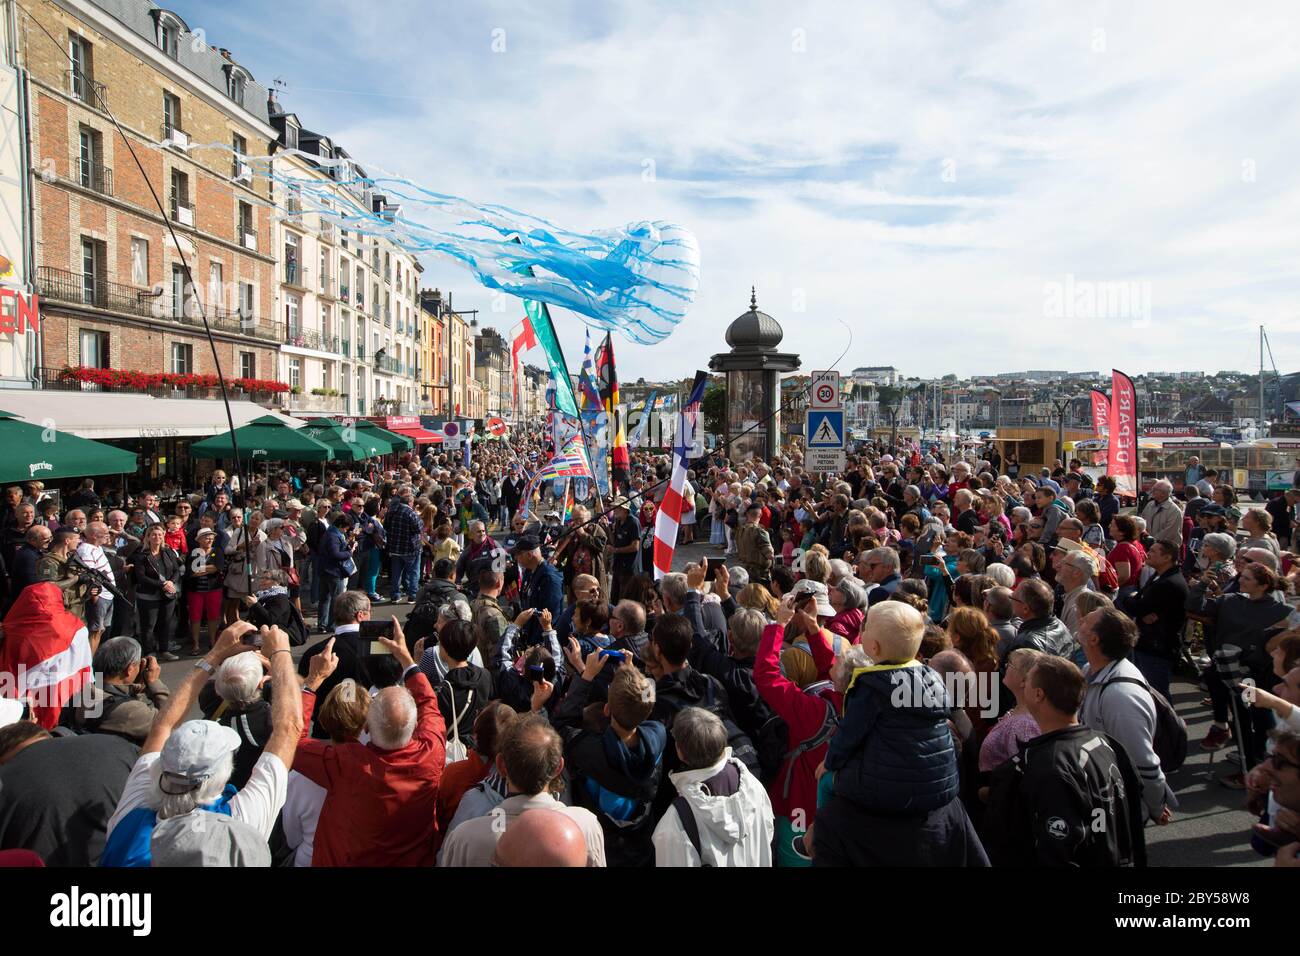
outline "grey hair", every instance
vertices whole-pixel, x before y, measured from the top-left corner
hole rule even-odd
[[[369,597],[363,590],[348,590],[336,598],[333,604],[333,617],[338,624],[348,624],[357,622],[359,614],[370,609],[371,605]]]
[[[1236,541],[1231,535],[1221,532],[1214,532],[1204,536],[1201,544],[1202,550],[1206,547],[1210,547],[1227,559],[1233,558],[1236,551]]]
[[[439,606],[438,615],[439,621],[452,621],[457,620],[468,624],[472,619],[472,611],[470,605],[464,600],[453,599]]]
[[[403,686],[384,687],[374,699],[368,713],[366,724],[372,743],[384,750],[397,750],[409,743],[414,732],[417,718],[417,708],[413,697]]]
[[[766,616],[760,611],[754,608],[740,607],[733,613],[728,623],[731,648],[734,656],[742,658],[753,656],[757,650],[763,630],[768,622]]]
[[[848,644],[843,650],[840,656],[843,665],[855,670],[861,668],[871,666],[872,662],[865,649],[859,644]]]
[[[1169,480],[1165,479],[1158,479],[1151,487],[1151,491],[1161,490],[1169,492],[1172,492],[1173,486]]]
[[[697,770],[712,766],[721,759],[727,747],[727,732],[721,719],[713,713],[698,707],[686,707],[678,712],[672,722],[671,731],[677,750],[686,770]]]
[[[996,562],[986,566],[983,573],[992,579],[1000,587],[1010,589],[1015,581],[1015,571],[1004,563]]]
[[[152,786],[144,802],[157,812],[158,819],[162,820],[188,813],[200,806],[217,800],[222,794],[234,768],[234,751],[223,756],[214,766],[208,778],[195,790],[179,794],[170,794],[163,791],[160,784],[163,767],[161,760],[156,760],[149,769]]]
[[[225,701],[233,703],[248,703],[257,699],[261,682],[264,672],[260,661],[255,652],[247,651],[235,655],[225,660],[219,668],[215,678],[215,691]]]
[[[468,528],[484,531],[486,531],[486,524],[481,520],[476,519],[469,522]]]
[[[737,566],[732,568],[728,568],[730,579],[729,587],[733,590],[738,591],[749,585],[751,579],[748,570],[742,566]]]
[[[918,485],[908,485],[904,490],[904,495],[920,499],[921,493]]]
[[[287,586],[288,582],[288,578],[287,574],[283,569],[275,568],[269,568],[261,572],[256,577],[271,580],[275,585],[283,587]]]
[[[900,568],[900,563],[898,553],[893,549],[886,547],[882,547],[874,549],[867,553],[868,560],[876,560],[892,569],[893,572],[898,572]]]
[[[868,594],[856,577],[848,576],[838,582],[835,586],[843,596],[846,609],[866,610],[868,599]]]
[[[828,582],[829,585],[834,586],[852,575],[852,568],[847,562],[840,558],[834,558],[830,560],[830,576]]]
[[[1014,519],[1019,518],[1023,521],[1029,521],[1032,517],[1032,512],[1028,507],[1022,506],[1017,506],[1012,509],[1010,518]]]
[[[94,655],[92,666],[93,672],[107,676],[124,675],[130,667],[142,658],[142,645],[132,637],[120,636],[102,642]]]
[[[1093,558],[1088,554],[1082,551],[1072,551],[1063,559],[1062,563],[1072,566],[1085,573],[1087,577],[1095,576],[1097,572],[1097,565]]]
[[[677,571],[666,575],[661,580],[661,591],[662,597],[676,607],[680,607],[684,605],[688,590],[686,575]]]

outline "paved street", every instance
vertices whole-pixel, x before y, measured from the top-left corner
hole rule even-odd
[[[1209,709],[1200,704],[1204,691],[1185,679],[1175,682],[1175,707],[1188,723],[1191,744],[1186,764],[1172,777],[1171,784],[1181,805],[1167,827],[1146,828],[1151,866],[1231,866],[1270,865],[1249,847],[1248,839],[1253,817],[1243,809],[1243,792],[1225,789],[1216,778],[1234,770],[1236,765],[1226,761],[1227,749],[1209,755],[1198,747],[1209,726]],[[689,562],[721,554],[721,549],[699,544],[677,548],[674,568],[682,571]],[[193,667],[191,658],[183,658],[179,661],[162,665],[165,682],[175,687]],[[383,605],[375,608],[375,619],[385,620],[395,616],[403,620],[412,607],[408,605]],[[306,647],[293,649],[295,659],[322,638],[313,636]]]

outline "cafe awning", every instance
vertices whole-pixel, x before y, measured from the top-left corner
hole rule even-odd
[[[222,401],[203,399],[163,399],[141,394],[93,391],[29,390],[12,389],[0,392],[0,405],[21,420],[44,427],[49,423],[56,429],[81,437],[95,440],[193,437],[200,438],[227,433],[230,427]],[[230,406],[236,429],[268,414],[295,429],[305,424],[302,420],[274,412],[252,401],[231,401]]]
[[[138,470],[137,455],[132,452],[79,437],[68,432],[22,421],[9,412],[0,410],[0,483],[88,476],[134,474]]]

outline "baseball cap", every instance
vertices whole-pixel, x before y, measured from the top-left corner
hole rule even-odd
[[[304,506],[302,502],[295,498],[290,498],[285,505],[286,510],[304,510]]]
[[[517,540],[512,551],[512,556],[516,556],[522,553],[539,550],[540,542],[536,536],[529,534],[525,534]]]
[[[797,582],[791,592],[798,597],[808,594],[813,594],[816,602],[816,612],[818,616],[833,617],[836,613],[828,598],[828,590],[824,583],[807,579],[803,579]]]
[[[1221,505],[1217,503],[1212,503],[1202,506],[1199,510],[1198,517],[1226,517],[1227,513],[1225,508]]]
[[[233,729],[208,720],[189,720],[173,731],[164,745],[160,755],[162,774],[159,785],[165,794],[178,795],[197,789],[208,779],[219,762],[227,755],[239,749],[241,742],[239,734]]]

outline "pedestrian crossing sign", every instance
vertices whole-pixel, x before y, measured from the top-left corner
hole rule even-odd
[[[805,434],[808,448],[833,448],[838,449],[844,447],[844,413],[842,409],[823,409],[807,411]]]

